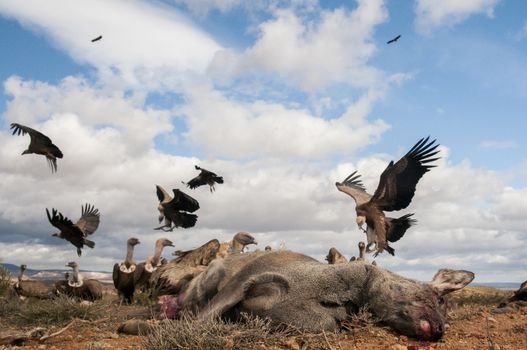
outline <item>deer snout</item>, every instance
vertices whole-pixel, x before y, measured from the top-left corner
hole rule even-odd
[[[435,341],[441,338],[444,332],[443,327],[440,323],[434,325],[432,322],[432,325],[429,321],[425,320],[420,320],[420,325],[419,323],[421,334],[421,339]]]

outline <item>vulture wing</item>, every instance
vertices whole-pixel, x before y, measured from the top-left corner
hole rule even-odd
[[[61,231],[65,233],[72,234],[76,236],[82,237],[83,235],[82,231],[77,227],[73,223],[73,222],[55,209],[52,209],[52,213],[51,215],[46,207],[47,216],[50,223]]]
[[[113,275],[112,275],[115,288],[118,289],[119,287],[119,274],[120,268],[119,270],[119,265],[120,264],[116,263],[113,268]]]
[[[98,227],[100,220],[100,215],[97,209],[93,205],[85,204],[82,208],[81,214],[81,218],[77,221],[76,226],[83,232],[84,236],[90,235],[94,233]]]
[[[28,148],[31,152],[43,155],[45,155],[52,171],[52,172],[56,172],[57,168],[56,158],[62,158],[63,155],[60,149],[52,143],[51,139],[45,135],[33,129],[23,125],[15,123],[11,123],[11,129],[13,129],[13,135],[21,135],[19,134],[25,135],[26,133],[30,135],[30,144]]]
[[[165,209],[168,209],[170,211],[181,211],[194,212],[200,208],[199,203],[195,199],[188,195],[178,189],[173,189],[174,197],[171,201],[165,204]]]
[[[156,186],[156,193],[159,200],[159,201],[163,203],[168,202],[172,200],[172,198],[161,186],[157,185]]]
[[[13,130],[12,135],[18,135],[23,134],[21,135],[29,134],[31,139],[31,144],[38,145],[46,146],[52,144],[52,142],[50,138],[36,130],[26,126],[16,123],[12,123],[10,127]]]
[[[366,190],[360,178],[361,175],[357,174],[357,171],[356,171],[346,177],[342,183],[337,182],[336,185],[339,191],[346,193],[354,199],[356,203],[356,206],[359,206],[370,201],[372,196],[366,192]]]
[[[414,195],[417,183],[421,177],[436,165],[428,165],[440,157],[431,158],[440,151],[435,149],[440,145],[434,144],[435,140],[429,141],[429,137],[418,141],[407,154],[394,164],[392,160],[381,175],[379,184],[371,200],[379,209],[386,211],[393,211],[406,208],[410,203]]]
[[[187,186],[191,189],[194,189],[207,183],[205,179],[202,175],[203,174],[200,174],[187,182]]]
[[[168,214],[173,223],[175,227],[180,227],[187,228],[195,226],[195,225],[197,221],[197,215],[183,212],[175,211],[170,211]]]

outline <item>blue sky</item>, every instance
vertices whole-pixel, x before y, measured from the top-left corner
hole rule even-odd
[[[227,184],[212,197],[205,193],[197,194],[211,203],[196,229],[177,233],[187,249],[215,235],[227,239],[237,230],[251,230],[276,244],[283,239],[290,240],[292,248],[306,248],[305,252],[320,258],[334,244],[350,257],[361,236],[354,225],[353,203],[341,197],[332,184],[356,168],[360,170],[371,193],[386,163],[403,155],[419,138],[430,135],[443,145],[441,164],[420,183],[411,211],[416,213],[420,224],[398,243],[401,255],[396,258],[382,257],[381,264],[424,280],[442,260],[460,267],[476,269],[481,257],[499,264],[486,266],[481,280],[496,281],[497,271],[510,270],[501,280],[521,280],[527,263],[517,246],[525,243],[523,210],[527,207],[526,155],[527,60],[527,4],[518,1],[472,0],[459,4],[426,0],[406,1],[259,1],[248,5],[236,0],[184,1],[72,2],[66,7],[58,0],[50,2],[45,10],[31,0],[18,2],[0,1],[0,50],[3,54],[0,70],[0,129],[10,155],[4,150],[0,174],[5,179],[0,194],[11,207],[0,210],[0,229],[8,250],[33,241],[42,252],[60,249],[59,259],[70,257],[67,245],[46,237],[52,232],[42,213],[51,204],[75,216],[81,203],[100,200],[110,222],[98,232],[106,249],[95,250],[84,263],[100,270],[122,255],[117,247],[131,234],[145,235],[145,243],[154,241],[155,198],[151,187],[162,180],[167,188],[179,186],[181,180],[193,174],[191,165],[198,163],[221,168],[225,176],[243,182]],[[26,140],[9,136],[8,124],[15,121],[50,132],[53,139],[80,150],[68,151],[56,177],[50,177],[39,158],[18,157]],[[30,210],[5,184],[30,188],[43,181],[50,191],[35,191]],[[116,208],[148,195],[134,216],[150,221],[130,220]],[[428,235],[438,240],[449,236],[451,245],[419,253]],[[17,225],[31,232],[19,240],[5,238]],[[74,162],[81,158],[107,160],[88,169]],[[49,192],[65,188],[71,193],[60,200],[50,201]],[[242,200],[247,202],[243,218],[233,209]],[[433,214],[458,224],[444,228]],[[401,33],[399,42],[387,46],[386,41]],[[260,221],[264,213],[277,215],[273,220]],[[4,259],[17,264],[16,257],[4,252]],[[272,208],[300,203],[281,211]],[[146,255],[149,247],[139,247],[139,254]],[[102,33],[101,42],[89,41]],[[121,174],[134,175],[120,182]],[[474,248],[472,240],[484,237]],[[91,186],[79,181],[84,175]],[[503,251],[492,250],[498,244]]]

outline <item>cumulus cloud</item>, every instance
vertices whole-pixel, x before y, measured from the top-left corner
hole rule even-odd
[[[375,141],[389,127],[383,120],[377,120],[371,123],[364,119],[361,106],[355,109],[353,104],[342,118],[329,120],[315,116],[305,109],[290,109],[280,104],[261,100],[248,103],[240,102],[224,96],[219,92],[202,85],[186,89],[187,104],[178,111],[186,117],[188,129],[184,137],[194,145],[204,149],[205,153],[214,156],[241,158],[266,156],[271,157],[306,157],[322,158],[332,154],[351,153]],[[369,103],[361,100],[357,104]]]
[[[428,35],[438,28],[445,27],[451,27],[465,20],[474,14],[484,13],[490,18],[494,17],[494,8],[501,0],[468,0],[464,1],[448,0],[441,1],[427,0],[416,0],[416,28],[419,33]]]
[[[278,8],[272,11],[273,17],[258,26],[259,39],[241,55],[230,51],[218,52],[211,66],[212,73],[225,74],[225,66],[233,74],[240,74],[263,71],[274,75],[291,86],[297,86],[306,91],[318,90],[332,84],[343,83],[356,87],[371,87],[379,84],[384,76],[383,72],[368,64],[368,60],[376,53],[376,46],[373,40],[373,34],[376,26],[386,21],[389,16],[383,0],[365,1],[361,0],[352,12],[342,8],[331,10],[319,9],[315,16],[303,16],[293,8]]]
[[[41,6],[39,1],[28,0],[20,2],[0,2],[0,11],[2,15],[12,17],[28,28],[43,32],[53,44],[66,52],[79,63],[86,63],[97,67],[102,78],[108,81],[119,79],[122,83],[138,87],[142,86],[177,85],[185,74],[200,74],[205,71],[215,52],[222,47],[209,35],[201,30],[175,9],[157,2],[147,2],[119,0],[112,1],[110,8],[107,1],[97,0],[87,2],[74,0],[70,1],[51,0],[46,2],[46,6]],[[100,34],[104,38],[94,44],[90,40]]]

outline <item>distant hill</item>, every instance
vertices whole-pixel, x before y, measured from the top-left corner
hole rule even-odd
[[[70,272],[72,269],[53,269],[37,270],[28,268],[24,274],[32,279],[43,280],[54,280],[63,279],[65,272]],[[100,280],[102,282],[110,282],[112,279],[112,275],[108,272],[95,271],[79,270],[85,278],[92,278]],[[10,273],[14,277],[18,276],[20,269],[19,265],[16,265],[8,263],[0,263],[0,265],[6,268]]]

